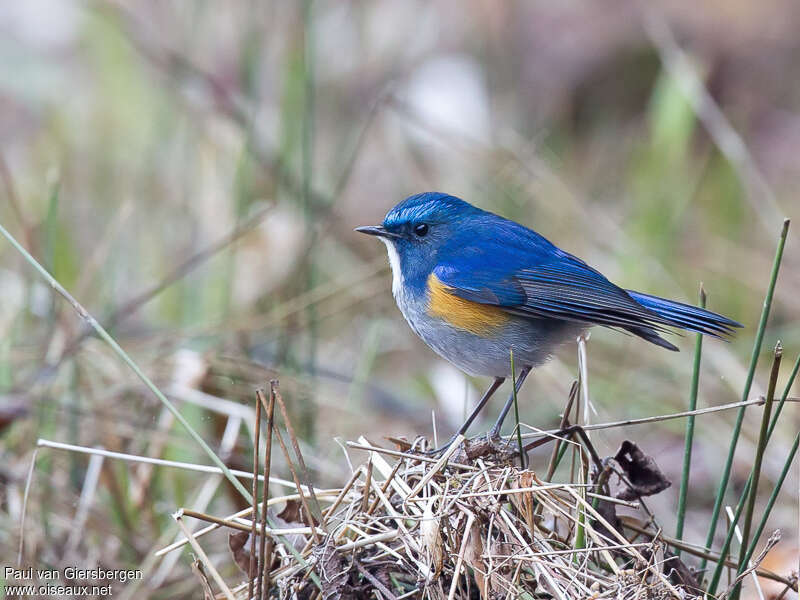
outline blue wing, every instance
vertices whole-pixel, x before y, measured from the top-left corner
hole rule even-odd
[[[673,301],[625,290],[613,284],[603,275],[579,259],[561,250],[536,233],[513,222],[501,218],[497,235],[489,239],[481,237],[479,246],[467,235],[456,236],[445,255],[454,258],[437,266],[434,272],[441,282],[449,287],[453,294],[471,301],[499,306],[511,313],[532,318],[550,318],[594,324],[623,329],[668,349],[678,349],[658,335],[670,326],[720,337],[729,333],[740,324],[715,313]]]

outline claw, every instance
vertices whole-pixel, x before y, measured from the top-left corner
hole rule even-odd
[[[453,443],[459,435],[455,435],[450,438],[446,444],[435,449],[424,452],[423,454],[427,456],[438,456],[445,452]]]

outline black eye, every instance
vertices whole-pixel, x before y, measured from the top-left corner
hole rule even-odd
[[[419,237],[423,237],[428,233],[429,229],[428,225],[424,223],[420,223],[414,227],[414,233]]]

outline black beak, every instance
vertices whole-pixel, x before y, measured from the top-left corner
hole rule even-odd
[[[384,227],[379,225],[380,226],[364,226],[355,228],[355,231],[369,235],[386,238],[400,238],[401,236],[395,233],[388,231]]]

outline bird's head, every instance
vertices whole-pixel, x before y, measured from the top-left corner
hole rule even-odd
[[[424,280],[437,263],[439,253],[454,236],[464,233],[472,218],[486,213],[479,209],[453,196],[437,192],[427,192],[412,196],[399,203],[388,212],[381,225],[358,227],[356,231],[377,237],[386,244],[394,276],[394,294],[398,292],[397,287],[404,280],[409,283]]]

